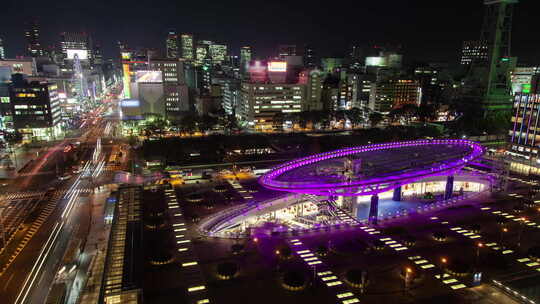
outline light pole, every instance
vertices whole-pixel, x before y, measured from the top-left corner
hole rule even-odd
[[[501,229],[500,240],[500,242],[499,242],[502,247],[503,243],[502,245],[503,240],[503,237],[504,233],[508,232],[508,229],[505,227]]]
[[[519,220],[521,220],[520,229],[518,237],[518,240],[517,247],[520,248],[521,242],[521,240],[525,224],[526,219],[527,218],[523,217]]]
[[[483,248],[484,244],[482,242],[478,242],[476,248],[476,260],[475,264],[478,265],[480,253],[481,248]]]
[[[406,267],[405,269],[404,278],[404,291],[405,295],[407,293],[410,277],[412,274],[412,269],[410,267]]]
[[[447,258],[443,257],[441,259],[441,266],[440,264],[441,272],[440,276],[441,282],[444,278],[443,277],[444,275],[445,270],[444,272],[444,270],[448,261]]]

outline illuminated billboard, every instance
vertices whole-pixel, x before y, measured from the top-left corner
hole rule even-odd
[[[254,63],[249,66],[249,72],[252,73],[265,73],[267,68],[267,67],[262,64],[261,65],[261,61],[255,61]]]
[[[268,71],[273,72],[286,72],[287,68],[287,62],[283,61],[272,61],[268,62]]]
[[[87,60],[88,58],[88,50],[76,49],[67,49],[67,59],[73,60],[76,54],[78,56],[79,60]]]
[[[136,71],[136,82],[139,83],[161,83],[162,81],[162,72],[160,71]]]
[[[124,63],[123,66],[123,96],[126,98],[131,98],[130,83],[130,68],[129,64]]]
[[[376,66],[383,67],[387,65],[387,62],[385,57],[366,57],[365,61],[365,65],[368,66]]]
[[[140,106],[140,101],[136,99],[125,99],[121,101],[121,107],[125,108],[129,108],[138,107]]]

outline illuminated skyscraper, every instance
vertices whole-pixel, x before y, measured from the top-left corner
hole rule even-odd
[[[178,37],[177,33],[175,29],[171,29],[170,31],[169,29],[168,35],[166,41],[166,57],[169,58],[177,58],[179,57],[178,48]]]
[[[194,58],[194,46],[193,35],[189,34],[182,34],[181,36],[181,40],[182,58],[183,58],[187,60],[193,60]]]
[[[6,57],[5,52],[5,50],[2,38],[0,38],[0,59],[4,59]]]
[[[13,117],[14,128],[22,135],[24,139],[53,140],[58,138],[61,133],[61,112],[57,90],[57,84],[45,82],[27,82],[23,77],[19,75],[20,77],[14,78],[12,83],[9,88]]]
[[[352,45],[351,50],[349,58],[350,62],[349,63],[350,68],[356,70],[361,69],[364,63],[364,60],[362,52],[362,47],[357,45]]]
[[[93,53],[91,45],[91,40],[88,34],[84,32],[63,32],[61,35],[60,46],[65,59],[73,60],[76,53],[79,60],[91,60],[93,56],[92,52]]]
[[[227,45],[221,44],[211,44],[209,48],[210,56],[214,65],[219,64],[221,65],[226,59],[227,55]]]
[[[150,61],[150,70],[157,70],[161,71],[163,83],[163,87],[165,106],[165,110],[168,117],[178,115],[180,112],[189,110],[189,101],[188,88],[185,81],[184,68],[184,62],[183,62],[173,58],[169,59],[154,59]]]
[[[287,56],[297,56],[297,49],[296,45],[279,45],[278,50],[278,56],[282,59],[283,59]]]
[[[248,70],[249,63],[251,60],[252,55],[251,52],[251,47],[247,46],[245,46],[241,48],[240,53],[240,70],[241,74],[246,74]]]
[[[309,68],[312,68],[317,66],[318,64],[316,59],[314,50],[310,45],[306,45],[304,48],[304,56],[303,54],[304,65]]]
[[[36,20],[27,23],[26,26],[25,35],[27,43],[27,55],[34,57],[43,56],[44,54],[42,46],[40,42],[40,33],[38,24]]]
[[[469,65],[474,62],[479,63],[481,62],[485,64],[488,58],[488,49],[486,41],[481,41],[475,40],[477,41],[464,41],[462,50],[461,63],[463,65]]]
[[[206,44],[198,43],[195,50],[195,65],[198,66],[202,66],[207,55],[209,55],[209,46]]]
[[[97,65],[102,65],[103,63],[103,55],[101,50],[101,46],[99,45],[95,45],[94,48],[93,52],[94,64]]]

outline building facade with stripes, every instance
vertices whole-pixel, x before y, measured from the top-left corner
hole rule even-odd
[[[533,94],[517,93],[514,97],[513,112],[511,120],[512,124],[508,136],[508,152],[512,157],[510,164],[511,171],[529,175],[529,174],[540,175],[540,94]]]

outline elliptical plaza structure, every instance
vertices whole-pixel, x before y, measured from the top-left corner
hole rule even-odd
[[[485,176],[474,176],[473,172],[461,170],[467,165],[474,164],[486,151],[481,145],[467,139],[444,139],[442,140],[421,140],[375,144],[343,149],[310,156],[287,162],[270,170],[259,179],[259,183],[266,188],[283,192],[281,196],[262,202],[253,201],[224,210],[201,222],[200,229],[208,235],[217,236],[227,236],[226,232],[245,224],[249,219],[262,218],[267,214],[295,206],[300,204],[302,210],[322,209],[321,205],[326,204],[328,209],[338,210],[342,213],[348,213],[348,217],[356,221],[356,209],[360,202],[368,199],[369,205],[368,223],[373,225],[377,224],[379,212],[379,195],[391,193],[392,201],[401,205],[403,187],[408,187],[411,194],[410,185],[436,179],[438,183],[444,183],[443,199],[447,200],[451,198],[457,183],[468,184],[477,184],[479,189],[485,190],[492,186],[491,181]],[[325,218],[316,214],[313,218]],[[304,207],[307,202],[312,205]]]

